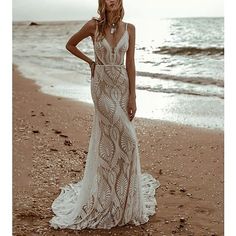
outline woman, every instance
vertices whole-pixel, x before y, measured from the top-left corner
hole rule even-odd
[[[95,110],[91,135],[83,179],[75,184],[70,184],[62,188],[60,195],[55,199],[52,205],[52,209],[55,215],[50,221],[51,226],[55,228],[67,228],[80,230],[84,228],[98,228],[109,229],[116,226],[121,226],[127,224],[132,224],[139,225],[145,223],[149,220],[149,216],[154,214],[157,203],[155,197],[155,189],[160,186],[160,182],[147,173],[141,174],[140,162],[136,132],[132,121],[135,115],[136,110],[135,77],[135,64],[134,60],[135,42],[135,26],[122,21],[124,14],[122,0],[99,0],[98,14],[101,16],[98,19],[94,18],[90,20],[82,27],[80,31],[73,35],[69,40],[66,47],[71,53],[88,63],[91,68],[91,92]],[[79,42],[90,35],[94,43],[95,62],[80,51],[76,46]],[[126,53],[126,61],[124,66],[124,56]]]

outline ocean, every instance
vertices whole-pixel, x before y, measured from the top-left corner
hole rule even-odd
[[[136,117],[164,120],[199,127],[224,130],[224,18],[166,18],[164,19],[156,19],[152,25],[143,21],[132,22],[136,27],[136,43],[135,48],[137,109]],[[20,71],[27,77],[35,80],[41,87],[42,92],[85,102],[92,104],[92,100],[90,92],[90,68],[85,62],[76,57],[66,50],[65,45],[69,38],[81,28],[86,21],[56,21],[54,22],[38,22],[38,26],[30,26],[28,22],[13,22],[13,63],[19,66]],[[86,55],[94,59],[93,45],[91,38],[87,38],[77,45]]]

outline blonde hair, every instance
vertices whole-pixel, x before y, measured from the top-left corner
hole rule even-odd
[[[99,18],[95,17],[91,18],[94,19],[97,21],[98,25],[97,29],[98,29],[95,35],[95,39],[96,41],[100,40],[105,37],[105,30],[108,25],[107,14],[106,9],[105,0],[98,0],[98,8],[97,13],[99,14]],[[112,22],[114,22],[116,24],[123,19],[124,15],[123,1],[122,0],[118,0],[118,7],[117,9],[112,16]]]

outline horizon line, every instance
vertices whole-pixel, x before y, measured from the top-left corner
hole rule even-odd
[[[64,21],[62,22],[69,21],[67,22],[76,21],[85,21],[90,20],[90,18],[88,19],[75,19],[67,20],[69,19],[62,20],[58,19],[52,20],[30,20],[32,19],[26,20],[12,20],[13,24],[15,22],[59,22],[60,20],[60,22]],[[224,16],[183,16],[181,17],[156,17],[159,19],[168,19],[185,18],[224,18]]]

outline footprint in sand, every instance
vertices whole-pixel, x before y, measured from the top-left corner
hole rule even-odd
[[[40,133],[39,130],[34,130],[31,132],[36,133]]]
[[[196,207],[195,207],[194,211],[200,213],[209,215],[213,213],[215,210],[216,209],[208,207],[200,206],[202,207],[198,206]]]
[[[63,133],[62,132],[58,130],[54,129],[51,129],[55,132],[54,133],[59,134]]]

